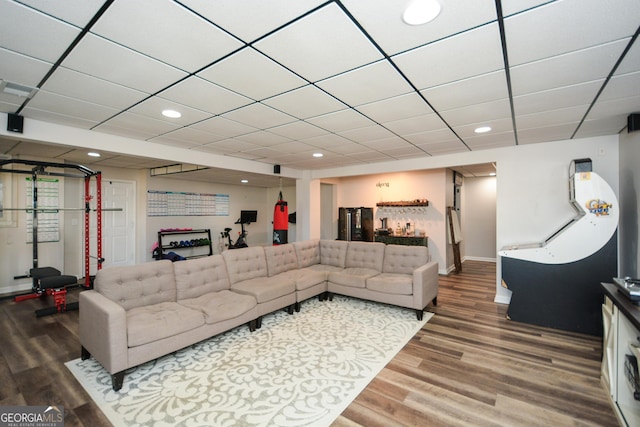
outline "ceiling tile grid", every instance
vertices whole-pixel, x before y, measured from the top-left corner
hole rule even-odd
[[[319,169],[616,133],[624,129],[627,114],[640,111],[640,17],[635,0],[455,0],[438,0],[442,10],[433,21],[422,25],[407,25],[401,18],[409,1],[257,0],[204,2],[199,0],[69,0],[58,2],[0,0],[0,111],[51,122],[178,147],[287,166],[294,169]],[[152,160],[113,154],[101,161],[133,167]],[[30,99],[10,91],[15,85],[41,89]],[[62,154],[75,161],[86,151],[67,147]],[[179,119],[167,119],[159,113],[168,107],[183,114]],[[473,132],[478,125],[492,126],[492,131],[481,135]],[[313,151],[324,151],[324,158],[312,158]],[[27,150],[23,142],[10,150]]]

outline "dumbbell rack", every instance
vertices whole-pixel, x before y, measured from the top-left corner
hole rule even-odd
[[[186,258],[194,258],[213,255],[213,249],[210,229],[195,229],[193,230],[182,230],[158,231],[158,244],[157,259],[162,259],[163,254],[172,251],[176,252],[183,251],[189,254],[180,254]],[[202,250],[208,248],[208,253]]]

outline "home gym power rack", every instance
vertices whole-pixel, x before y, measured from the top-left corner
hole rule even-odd
[[[109,209],[102,209],[102,197],[101,172],[92,170],[81,165],[73,164],[56,163],[18,159],[0,160],[0,172],[4,172],[31,175],[33,183],[32,199],[32,207],[22,208],[2,208],[6,211],[22,211],[31,212],[33,216],[32,227],[32,241],[33,267],[30,271],[30,276],[23,276],[33,278],[32,293],[15,298],[17,302],[46,295],[53,295],[56,305],[54,312],[60,312],[77,307],[66,304],[66,285],[77,284],[77,279],[73,276],[62,276],[56,269],[49,267],[40,268],[38,257],[38,212],[84,211],[84,266],[85,274],[83,288],[92,289],[92,283],[90,273],[90,221],[91,203],[90,186],[91,178],[96,177],[96,219],[97,233],[96,243],[97,249],[96,258],[98,271],[102,268],[103,259],[102,254],[102,212],[106,210],[121,211],[121,208]],[[38,208],[38,194],[37,181],[39,176],[52,176],[84,179],[84,208]],[[31,170],[23,169],[5,168],[13,164],[32,166]],[[80,173],[55,172],[47,170],[47,168],[55,168],[65,170],[72,169]],[[43,313],[36,312],[37,315],[51,314],[51,309],[45,309]],[[42,287],[42,283],[46,283],[48,278],[49,284]]]

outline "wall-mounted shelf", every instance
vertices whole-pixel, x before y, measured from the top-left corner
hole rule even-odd
[[[210,229],[196,229],[192,230],[180,230],[158,231],[158,245],[156,259],[163,259],[163,254],[173,251],[187,258],[195,258],[213,255],[213,250]]]
[[[416,199],[409,201],[400,201],[380,202],[376,203],[377,208],[378,207],[424,207],[429,205],[428,200],[424,199]]]

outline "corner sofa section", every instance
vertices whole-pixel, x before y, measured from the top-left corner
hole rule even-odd
[[[81,359],[93,356],[112,376],[113,390],[122,388],[125,370],[165,355],[236,327],[247,324],[252,332],[261,326],[262,315],[286,308],[290,315],[299,310],[304,300],[317,296],[322,300],[329,298],[335,293],[414,309],[421,321],[424,309],[432,300],[435,305],[438,289],[438,264],[428,261],[428,248],[390,245],[380,243],[321,240],[310,240],[278,246],[242,248],[226,251],[222,254],[176,262],[161,260],[138,265],[106,268],[98,271],[94,283],[94,289],[79,293]]]

